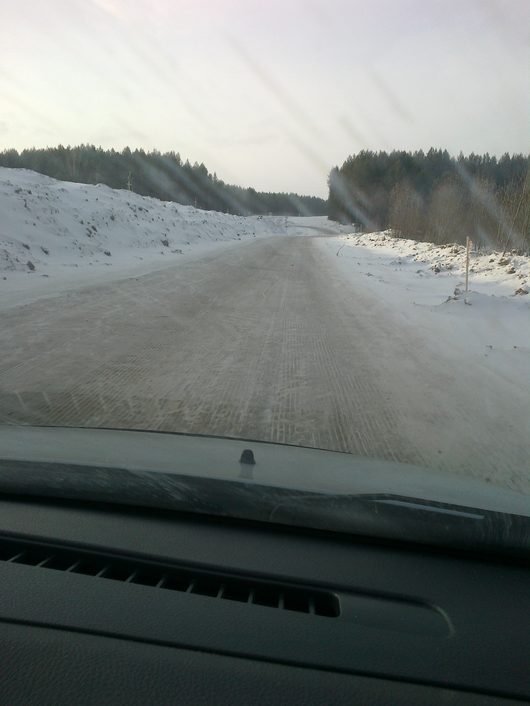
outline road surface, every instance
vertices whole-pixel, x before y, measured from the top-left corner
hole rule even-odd
[[[387,306],[342,277],[334,261],[316,242],[318,236],[275,237],[254,240],[171,268],[138,277],[74,291],[0,312],[0,423],[103,426],[211,434],[310,446],[416,464],[429,469],[450,470],[521,488],[527,483],[521,475],[529,445],[522,446],[516,429],[512,437],[492,440],[490,432],[496,413],[478,412],[475,435],[465,426],[478,402],[456,383],[445,359],[422,355],[422,342],[417,331],[396,322]]]

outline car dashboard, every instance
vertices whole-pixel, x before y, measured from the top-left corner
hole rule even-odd
[[[3,495],[0,499],[0,702],[8,704],[208,704],[355,704],[506,704],[530,700],[530,610],[529,569],[520,561],[455,552],[283,526],[121,506]]]

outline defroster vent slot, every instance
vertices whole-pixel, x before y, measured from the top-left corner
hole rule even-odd
[[[196,594],[218,600],[225,600],[324,617],[339,617],[340,606],[338,597],[333,593],[307,587],[286,584],[261,578],[243,577],[215,571],[186,566],[177,566],[160,562],[124,557],[68,547],[4,538],[0,538],[0,561],[26,565],[38,568],[85,575],[90,577],[140,585],[154,589]]]

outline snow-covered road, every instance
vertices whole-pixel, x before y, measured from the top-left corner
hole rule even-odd
[[[529,361],[523,333],[506,342],[506,351],[487,348],[484,331],[477,323],[480,308],[453,301],[441,309],[432,301],[406,303],[404,281],[383,277],[380,270],[361,265],[362,250],[338,257],[339,238],[286,236],[258,238],[220,248],[162,270],[71,291],[0,311],[0,422],[105,426],[214,434],[319,447],[416,464],[425,468],[454,471],[529,492],[528,463],[530,456],[530,376],[520,377]],[[470,345],[461,344],[469,329]],[[495,331],[496,321],[489,321],[488,330]]]

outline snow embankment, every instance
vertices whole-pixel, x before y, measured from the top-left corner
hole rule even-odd
[[[307,218],[288,218],[280,216],[244,217],[204,210],[146,197],[124,190],[115,190],[103,185],[95,186],[61,181],[27,170],[0,168],[0,304],[13,305],[68,288],[83,286],[150,271],[181,262],[192,254],[199,255],[228,243],[238,243],[264,236],[292,234],[296,235],[313,234],[319,230],[329,234],[341,232],[341,226],[328,222],[325,217]]]
[[[426,287],[419,286],[419,290],[432,290],[433,296],[442,295],[458,279],[457,288],[461,289],[464,283],[466,258],[466,250],[464,246],[455,244],[440,245],[395,237],[389,231],[359,235],[347,235],[342,238],[338,247],[347,246],[351,257],[355,255],[351,248],[363,248],[363,257],[372,252],[375,258],[373,262],[395,272],[401,272],[412,277],[427,278],[431,283]],[[510,252],[503,254],[496,251],[470,251],[469,288],[475,292],[494,295],[527,295],[530,291],[530,257]]]

